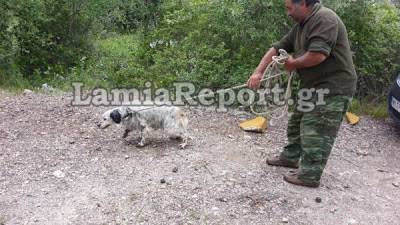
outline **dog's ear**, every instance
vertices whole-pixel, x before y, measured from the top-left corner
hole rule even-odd
[[[119,124],[121,121],[121,115],[119,111],[117,110],[113,110],[110,115],[111,118],[115,123]]]

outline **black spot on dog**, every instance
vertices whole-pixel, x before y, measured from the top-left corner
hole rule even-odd
[[[118,110],[115,110],[111,112],[110,116],[115,123],[119,124],[121,121],[121,115]]]

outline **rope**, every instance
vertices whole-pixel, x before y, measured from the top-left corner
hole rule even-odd
[[[261,83],[266,82],[264,87],[271,89],[273,79],[279,79],[277,84],[282,85],[287,82],[287,87],[284,96],[285,105],[284,103],[283,106],[274,106],[266,103],[266,110],[263,112],[256,112],[254,108],[254,104],[250,106],[251,111],[254,115],[259,116],[264,116],[271,115],[270,124],[275,125],[275,121],[280,121],[288,112],[288,106],[287,102],[291,97],[291,91],[293,78],[295,73],[294,71],[290,72],[283,70],[279,69],[279,65],[284,65],[286,60],[290,57],[285,50],[281,49],[279,50],[280,56],[273,56],[271,63],[267,67],[264,72],[262,77],[259,82],[258,89]],[[214,93],[216,94],[223,93],[243,88],[248,87],[246,83],[242,85],[236,86],[218,91]],[[187,99],[187,100],[200,98],[201,97],[209,97],[211,94],[204,94]],[[155,106],[137,110],[134,111],[143,111],[158,107],[160,106]],[[285,81],[282,81],[282,76],[287,75]]]
[[[288,114],[289,105],[287,101],[291,98],[292,90],[292,84],[295,73],[295,71],[290,72],[283,70],[279,69],[279,65],[284,65],[286,60],[289,58],[289,54],[285,50],[281,49],[279,50],[280,56],[272,56],[272,61],[267,67],[262,76],[262,80],[267,80],[264,88],[272,89],[272,80],[276,78],[277,79],[277,83],[280,87],[287,82],[287,85],[283,100],[284,101],[282,106],[278,106],[270,104],[267,101],[266,103],[264,112],[256,112],[254,104],[250,106],[250,109],[253,114],[257,116],[271,116],[270,123],[273,126],[280,122],[283,117]],[[282,77],[284,75],[286,75],[286,78],[283,82]]]

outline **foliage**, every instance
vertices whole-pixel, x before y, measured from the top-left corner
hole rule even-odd
[[[282,0],[109,0],[32,0],[28,1],[18,0],[10,1],[0,0],[0,68],[1,86],[25,86],[29,85],[38,86],[45,82],[60,87],[69,86],[69,81],[84,80],[87,88],[98,86],[111,87],[141,87],[145,81],[152,81],[154,87],[164,87],[171,88],[174,81],[190,81],[199,87],[219,89],[245,83],[271,44],[279,40],[294,24],[286,15],[286,9]],[[324,0],[323,4],[337,12],[346,25],[354,54],[354,61],[359,78],[358,89],[356,97],[360,99],[377,99],[385,94],[399,70],[400,23],[398,9],[386,1],[380,0]]]
[[[280,27],[264,21],[279,21],[274,16],[285,7],[281,4],[272,4],[280,1],[272,1],[267,5],[261,1],[243,1],[239,0],[233,1],[215,0],[213,1],[185,1],[167,5],[174,10],[167,10],[163,20],[153,36],[151,45],[154,49],[154,65],[150,66],[151,73],[171,77],[179,81],[191,81],[196,85],[215,89],[227,87],[243,83],[268,49],[272,41],[276,41],[280,35]]]
[[[136,60],[139,58],[139,50],[140,36],[130,35],[124,35],[104,40],[100,40],[95,43],[95,48],[94,57],[83,60],[79,66],[73,68],[71,77],[69,81],[85,81],[89,87],[130,87],[142,85],[147,80],[145,71],[143,69],[142,65],[139,64],[140,60]]]
[[[38,85],[38,81],[46,80],[50,80],[57,76],[62,76],[66,69],[75,65],[83,55],[90,51],[90,41],[88,35],[89,28],[92,20],[81,13],[83,1],[51,0],[34,0],[28,1],[16,0],[14,1],[4,1],[1,6],[4,13],[0,13],[7,19],[2,20],[2,31],[4,28],[4,33],[0,39],[2,64],[4,64],[4,57],[7,61],[6,72],[1,74],[5,79],[9,78],[11,79],[16,75],[22,76],[21,79],[30,80],[32,84]]]
[[[114,34],[120,34],[133,33],[143,28],[151,30],[155,29],[158,25],[161,15],[161,0],[138,0],[134,1],[130,0],[87,0],[86,5],[88,15],[95,20],[94,21],[92,32],[96,35],[100,35],[100,37],[109,37],[114,32]]]
[[[325,4],[335,10],[343,20],[347,28],[352,45],[351,47],[354,52],[354,61],[359,79],[358,86],[357,97],[363,99],[369,99],[381,96],[385,96],[390,86],[400,69],[400,62],[398,61],[400,54],[398,50],[400,46],[400,19],[398,15],[399,12],[391,5],[385,1],[361,0],[346,1],[342,0],[340,1],[325,1]]]
[[[377,98],[373,101],[372,102],[364,100],[361,101],[357,99],[353,99],[350,106],[349,111],[357,115],[369,115],[377,119],[383,119],[388,117],[389,115],[387,103],[387,99],[385,98],[379,97],[381,98]]]

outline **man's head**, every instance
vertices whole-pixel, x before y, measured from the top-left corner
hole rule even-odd
[[[319,2],[319,0],[285,0],[285,2],[288,12],[287,11],[288,16],[292,18],[297,22],[303,22],[308,16],[311,11],[312,8],[315,3]]]

